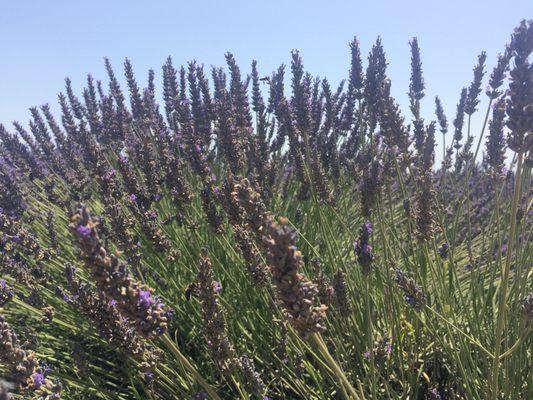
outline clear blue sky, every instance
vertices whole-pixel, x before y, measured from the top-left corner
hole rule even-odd
[[[78,90],[89,72],[99,79],[105,79],[102,57],[109,57],[117,70],[121,70],[123,58],[128,57],[132,60],[139,82],[144,82],[148,68],[154,68],[158,74],[166,56],[171,55],[177,65],[195,58],[207,66],[224,64],[224,52],[232,51],[245,72],[249,72],[250,61],[256,58],[261,72],[269,73],[281,63],[290,61],[290,50],[296,48],[301,51],[306,68],[314,74],[325,76],[335,83],[346,77],[349,64],[348,42],[357,34],[365,56],[378,35],[382,36],[389,63],[388,73],[393,83],[392,90],[406,113],[410,58],[408,40],[417,35],[421,47],[426,93],[423,103],[425,117],[433,118],[433,99],[436,94],[442,98],[448,118],[452,120],[460,89],[470,82],[477,55],[481,50],[487,51],[489,69],[508,40],[513,29],[521,19],[533,17],[533,1],[522,0],[504,1],[443,0],[439,1],[287,1],[276,0],[259,2],[251,0],[202,1],[70,0],[1,0],[0,5],[0,122],[6,124],[13,120],[27,122],[29,106],[55,102],[56,95],[63,87],[63,78],[69,76]],[[481,125],[477,119],[473,127]]]

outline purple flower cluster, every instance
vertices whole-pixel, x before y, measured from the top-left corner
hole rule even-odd
[[[448,258],[449,250],[449,244],[445,242],[439,247],[438,251],[439,255],[442,259],[446,259]]]
[[[0,307],[4,306],[7,303],[13,298],[14,294],[14,288],[8,284],[7,283],[4,279],[0,279]]]
[[[96,229],[98,221],[91,217],[86,206],[80,205],[73,216],[70,227],[77,240],[87,267],[91,272],[97,286],[109,299],[116,300],[119,311],[135,322],[136,331],[143,336],[150,338],[163,334],[167,327],[167,320],[165,307],[161,302],[151,297],[151,290],[146,286],[134,280],[127,269],[126,265],[120,262],[116,255],[109,256],[101,244]]]
[[[395,270],[395,279],[398,286],[403,291],[405,300],[411,307],[417,311],[420,311],[424,306],[426,302],[426,297],[419,285],[417,285],[413,279],[408,277],[401,269],[397,268]]]
[[[271,217],[267,223],[264,239],[264,243],[267,251],[267,258],[272,274],[272,279],[289,320],[296,330],[304,337],[313,332],[320,332],[325,329],[323,322],[327,307],[323,305],[315,305],[315,298],[318,293],[317,287],[299,272],[303,266],[302,253],[296,248],[296,232],[288,224],[287,219],[282,219],[278,223]]]
[[[48,370],[40,365],[38,359],[33,351],[23,349],[19,341],[17,336],[3,316],[0,316],[0,359],[2,363],[8,370],[8,377],[15,387],[33,398],[40,398],[50,400],[60,399],[61,384],[52,382],[51,380],[46,378]]]
[[[359,238],[354,242],[354,248],[357,260],[362,269],[364,275],[370,274],[372,267],[372,262],[374,258],[373,250],[370,244],[370,237],[373,231],[373,227],[371,222],[367,221],[361,226]]]

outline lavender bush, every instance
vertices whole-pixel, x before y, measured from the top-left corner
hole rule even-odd
[[[195,60],[178,68],[169,57],[162,68],[163,91],[155,88],[156,71],[150,70],[143,88],[130,60],[124,60],[125,88],[106,58],[107,82],[89,75],[82,93],[75,93],[69,78],[58,98],[61,115],[54,115],[49,104],[31,108],[29,124],[0,125],[0,399],[531,399],[533,262],[532,229],[533,73],[533,26],[531,20],[520,22],[491,72],[484,51],[478,57],[471,82],[462,90],[453,120],[435,97],[435,121],[424,120],[421,110],[426,84],[423,75],[423,51],[414,37],[409,43],[412,70],[409,88],[409,110],[401,110],[392,93],[384,47],[379,37],[364,64],[357,38],[350,43],[347,79],[338,86],[306,72],[302,55],[294,50],[288,69],[284,64],[268,76],[254,60],[248,76],[231,53],[226,54],[227,68],[206,68]],[[474,131],[471,121],[485,95],[489,99],[481,132]],[[436,135],[443,135],[442,163],[435,164]]]

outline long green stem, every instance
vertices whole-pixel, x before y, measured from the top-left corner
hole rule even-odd
[[[163,342],[176,358],[187,370],[202,387],[208,394],[212,399],[217,400],[221,400],[212,386],[207,383],[188,359],[184,356],[176,345],[167,334],[166,334],[161,337]]]
[[[376,379],[375,364],[373,347],[374,345],[373,335],[372,316],[371,308],[370,283],[370,274],[364,276],[365,286],[365,305],[367,324],[367,339],[369,356],[370,366],[371,383],[372,389],[373,398],[377,400],[376,391]]]
[[[319,333],[314,333],[310,335],[310,339],[317,347],[321,354],[324,358],[327,364],[334,372],[337,378],[339,379],[341,386],[343,386],[348,395],[347,400],[360,400],[360,398],[351,384],[348,380],[345,374],[341,368],[331,355],[327,347]]]
[[[508,245],[506,261],[501,282],[499,303],[497,319],[497,324],[495,334],[495,344],[494,357],[491,376],[490,395],[490,400],[496,400],[498,395],[499,385],[499,374],[501,346],[502,337],[505,324],[505,317],[507,294],[510,270],[515,242],[515,238],[517,217],[517,212],[520,195],[521,178],[523,158],[523,153],[519,153],[515,181],[510,223]]]

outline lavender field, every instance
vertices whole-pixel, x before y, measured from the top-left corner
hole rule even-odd
[[[245,400],[400,399],[532,399],[533,253],[533,153],[533,23],[526,19],[518,24],[494,65],[487,65],[487,54],[481,52],[453,110],[446,110],[439,98],[431,99],[434,120],[425,119],[420,106],[426,90],[423,70],[424,50],[413,37],[404,51],[410,62],[409,107],[402,110],[392,94],[384,46],[379,37],[366,57],[355,37],[346,50],[346,79],[338,85],[305,72],[304,55],[294,50],[286,63],[270,74],[254,61],[246,71],[239,67],[238,54],[225,54],[227,66],[210,68],[197,61],[185,63],[171,59],[144,78],[134,74],[135,60],[105,60],[107,76],[89,76],[81,93],[68,78],[57,107],[46,104],[30,108],[30,123],[0,123],[0,399],[241,399]],[[444,152],[435,156],[436,140],[445,142]],[[471,123],[478,112],[482,125]],[[155,87],[160,76],[164,87]]]

